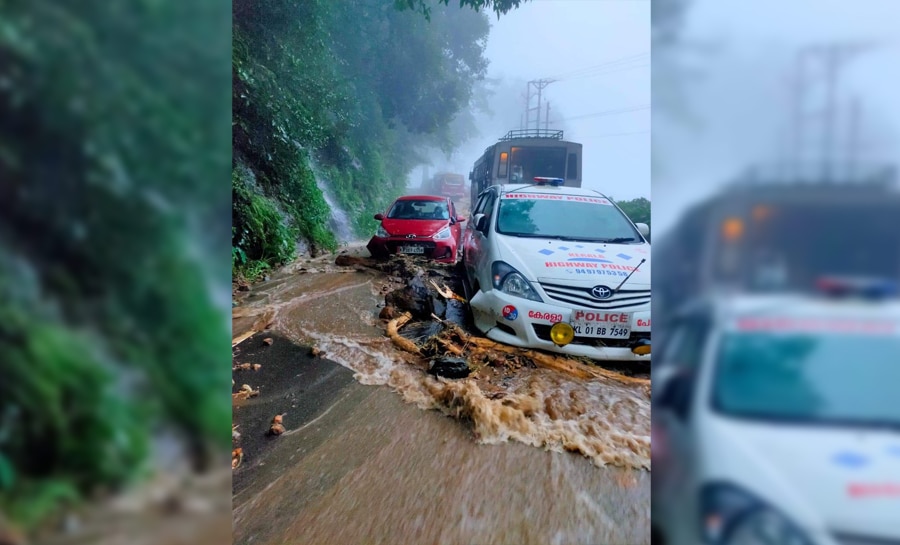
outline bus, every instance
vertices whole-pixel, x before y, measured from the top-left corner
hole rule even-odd
[[[582,145],[564,140],[563,130],[522,129],[510,131],[496,143],[486,148],[485,152],[475,163],[469,177],[471,183],[470,194],[470,202],[473,206],[479,194],[485,189],[493,185],[511,183],[528,183],[536,177],[564,178],[566,187],[581,187]]]
[[[894,167],[876,167],[850,179],[823,182],[813,177],[781,177],[753,168],[724,190],[689,209],[674,228],[664,234],[654,247],[655,262],[665,264],[665,272],[653,279],[656,320],[663,325],[669,315],[691,299],[710,292],[806,291],[814,288],[816,280],[824,276],[860,276],[886,278],[900,281],[900,194]]]
[[[465,177],[461,174],[445,172],[434,175],[429,182],[428,192],[434,195],[451,197],[452,198],[461,198],[466,196]]]

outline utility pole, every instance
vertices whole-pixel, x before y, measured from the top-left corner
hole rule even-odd
[[[549,121],[550,109],[550,105],[549,100],[547,103],[545,119],[545,131],[549,131]]]
[[[803,152],[804,104],[805,90],[804,79],[806,75],[805,67],[805,63],[807,51],[802,50],[797,54],[796,67],[796,73],[792,81],[792,99],[794,112],[792,122],[792,157],[793,169],[791,169],[794,180],[798,180],[802,177],[804,157]]]
[[[822,124],[817,124],[821,129],[821,170],[822,181],[833,182],[836,135],[839,123],[838,91],[840,71],[853,56],[873,47],[873,44],[853,43],[835,43],[803,48],[798,53],[795,76],[792,87],[793,118],[792,122],[794,174],[795,179],[803,178],[803,162],[806,157],[807,134],[809,130],[811,118],[818,118]],[[816,83],[824,83],[824,103],[813,113],[806,108],[810,93]],[[809,70],[810,65],[819,65],[819,82],[815,81]],[[853,146],[857,145],[858,135],[853,135]],[[858,131],[858,125],[850,128],[851,132]],[[851,123],[859,123],[857,118]],[[855,148],[852,153],[857,154]]]
[[[832,44],[824,49],[823,53],[825,57],[826,69],[826,91],[824,116],[823,153],[823,181],[828,182],[832,181],[833,147],[835,126],[837,122],[837,110],[835,99],[838,73],[843,57],[843,50],[838,44]]]
[[[525,104],[525,112],[524,116],[525,118],[524,129],[528,128],[530,124],[530,116],[531,108],[530,110],[531,100],[531,82],[526,83]]]
[[[526,128],[530,128],[530,113],[535,110],[536,114],[536,121],[535,128],[540,129],[540,125],[541,111],[543,106],[542,99],[542,92],[549,84],[554,82],[554,80],[539,79],[530,81],[527,84],[526,99]],[[537,91],[537,107],[531,107],[531,90],[533,86]]]
[[[847,177],[848,181],[852,181],[855,173],[859,150],[860,146],[859,141],[861,117],[861,104],[858,96],[852,99],[849,120],[848,151],[847,162]]]

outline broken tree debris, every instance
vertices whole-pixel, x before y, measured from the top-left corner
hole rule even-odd
[[[239,391],[233,394],[233,400],[242,400],[258,396],[259,394],[259,390],[253,390],[251,386],[244,384]]]
[[[576,358],[506,345],[466,332],[461,326],[464,319],[464,310],[459,305],[467,301],[456,293],[462,289],[458,279],[451,266],[436,264],[413,256],[393,256],[387,261],[342,256],[356,264],[363,264],[404,280],[405,285],[388,293],[380,317],[389,321],[386,325],[387,334],[394,345],[406,352],[429,358],[428,368],[440,370],[437,374],[448,378],[452,375],[468,376],[473,371],[485,366],[513,369],[524,366],[532,366],[550,369],[583,380],[608,380],[631,386],[639,386],[650,396],[650,378],[632,376],[583,362]],[[438,333],[430,336],[422,342],[415,342],[400,332],[404,327],[418,321],[427,321],[439,324]],[[447,364],[434,365],[441,359],[448,361],[466,361],[469,372],[463,375],[461,366],[457,373],[440,374]]]

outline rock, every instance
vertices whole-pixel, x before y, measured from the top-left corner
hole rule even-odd
[[[431,361],[429,365],[429,373],[447,378],[455,379],[468,377],[470,373],[470,369],[466,358],[448,357],[441,357]]]
[[[264,340],[263,338],[263,343],[270,346],[274,343],[272,342],[274,342],[272,338],[265,338]]]
[[[322,351],[318,348],[314,346],[310,348],[310,353],[312,357],[319,357],[322,355]]]
[[[379,312],[379,318],[385,320],[389,320],[393,319],[397,317],[397,313],[395,308],[391,305],[387,305]]]
[[[274,436],[279,436],[285,432],[285,428],[283,425],[283,415],[279,414],[273,418],[268,434]]]
[[[431,315],[434,311],[432,299],[426,290],[420,289],[412,286],[408,286],[393,291],[385,296],[385,300],[386,306],[391,306],[402,311],[409,311],[416,319],[429,319]]]

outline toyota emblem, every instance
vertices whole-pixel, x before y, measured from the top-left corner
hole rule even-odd
[[[596,286],[591,289],[591,295],[597,299],[607,299],[611,297],[613,293],[611,289],[606,286]]]

